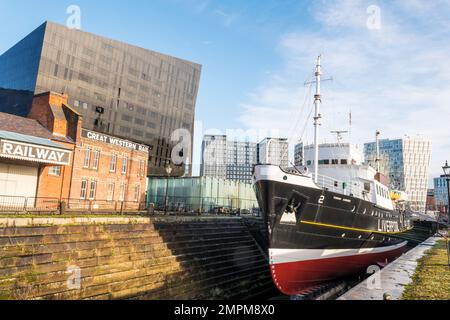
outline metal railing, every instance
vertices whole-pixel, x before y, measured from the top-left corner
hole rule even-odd
[[[333,192],[349,196],[351,195],[358,198],[363,199],[364,189],[360,184],[360,183],[354,180],[347,181],[343,181],[330,177],[318,174],[318,181],[317,185],[322,188],[327,190]]]
[[[112,214],[141,213],[146,212],[148,207],[146,202],[130,201],[87,200],[81,199],[65,199],[38,197],[0,196],[0,214],[72,214],[76,213],[87,214]]]
[[[225,214],[238,215],[245,214],[260,215],[259,207],[256,200],[217,197],[215,198],[159,196],[149,196],[147,202],[128,201],[91,200],[85,199],[66,199],[50,198],[28,197],[4,196],[0,196],[0,214],[52,214],[59,215],[82,214],[154,214],[162,213],[167,214]]]

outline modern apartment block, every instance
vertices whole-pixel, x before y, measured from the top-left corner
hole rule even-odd
[[[266,138],[258,144],[257,149],[257,162],[263,164],[270,164],[280,166],[284,168],[289,168],[289,144],[287,139],[281,138]]]
[[[227,135],[205,135],[202,144],[202,155],[201,176],[218,178],[243,182],[251,182],[253,171],[253,165],[256,164],[256,143],[227,140]]]
[[[213,177],[221,179],[226,179],[226,155],[227,135],[205,135],[202,142],[201,176],[209,177]]]
[[[149,162],[149,175],[166,175],[165,167],[170,163],[173,144],[169,141],[172,132],[177,129],[186,129],[191,133],[192,141],[196,102],[201,72],[201,65],[78,30],[72,30],[64,26],[49,22],[45,22],[22,40],[0,56],[0,111],[21,116],[28,116],[34,94],[50,91],[67,94],[70,98],[69,104],[75,108],[83,117],[84,129],[100,132],[145,144],[150,146]],[[184,168],[174,168],[173,174],[184,173]],[[192,158],[186,162],[192,163]]]
[[[380,154],[388,160],[390,188],[407,192],[411,210],[425,212],[427,193],[429,169],[431,159],[432,145],[431,141],[420,138],[406,137],[402,139],[390,140],[388,139],[380,140]],[[372,159],[376,153],[376,144],[373,142],[364,145],[365,160]]]

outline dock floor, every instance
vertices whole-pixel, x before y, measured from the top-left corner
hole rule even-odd
[[[378,272],[377,272],[361,283],[343,295],[337,300],[384,300],[386,295],[391,300],[401,300],[406,285],[410,284],[418,264],[418,260],[424,255],[427,250],[431,249],[435,245],[438,238],[432,237],[408,252]]]

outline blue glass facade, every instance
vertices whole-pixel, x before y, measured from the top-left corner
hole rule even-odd
[[[27,116],[31,106],[31,102],[35,91],[45,31],[46,22],[2,55],[0,57],[0,111],[21,116]]]
[[[385,156],[386,159],[388,159],[389,167],[389,175],[391,186],[391,188],[399,190],[405,190],[405,184],[404,163],[403,158],[404,154],[403,149],[403,140],[400,139],[396,140],[380,140],[380,153]],[[376,154],[376,143],[368,143],[364,145],[364,152],[366,159]]]
[[[446,182],[447,177],[443,176],[442,176],[438,178],[434,178],[434,185],[435,195],[436,205],[438,206],[447,205],[449,204],[448,193],[447,180]]]

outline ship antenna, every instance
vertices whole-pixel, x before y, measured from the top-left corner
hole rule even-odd
[[[336,136],[337,142],[339,146],[340,146],[343,140],[344,139],[343,134],[346,134],[350,132],[348,131],[341,131],[337,130],[339,131],[330,131],[331,134],[335,134]]]
[[[349,115],[349,142],[351,145],[352,141],[352,111],[350,108]]]

